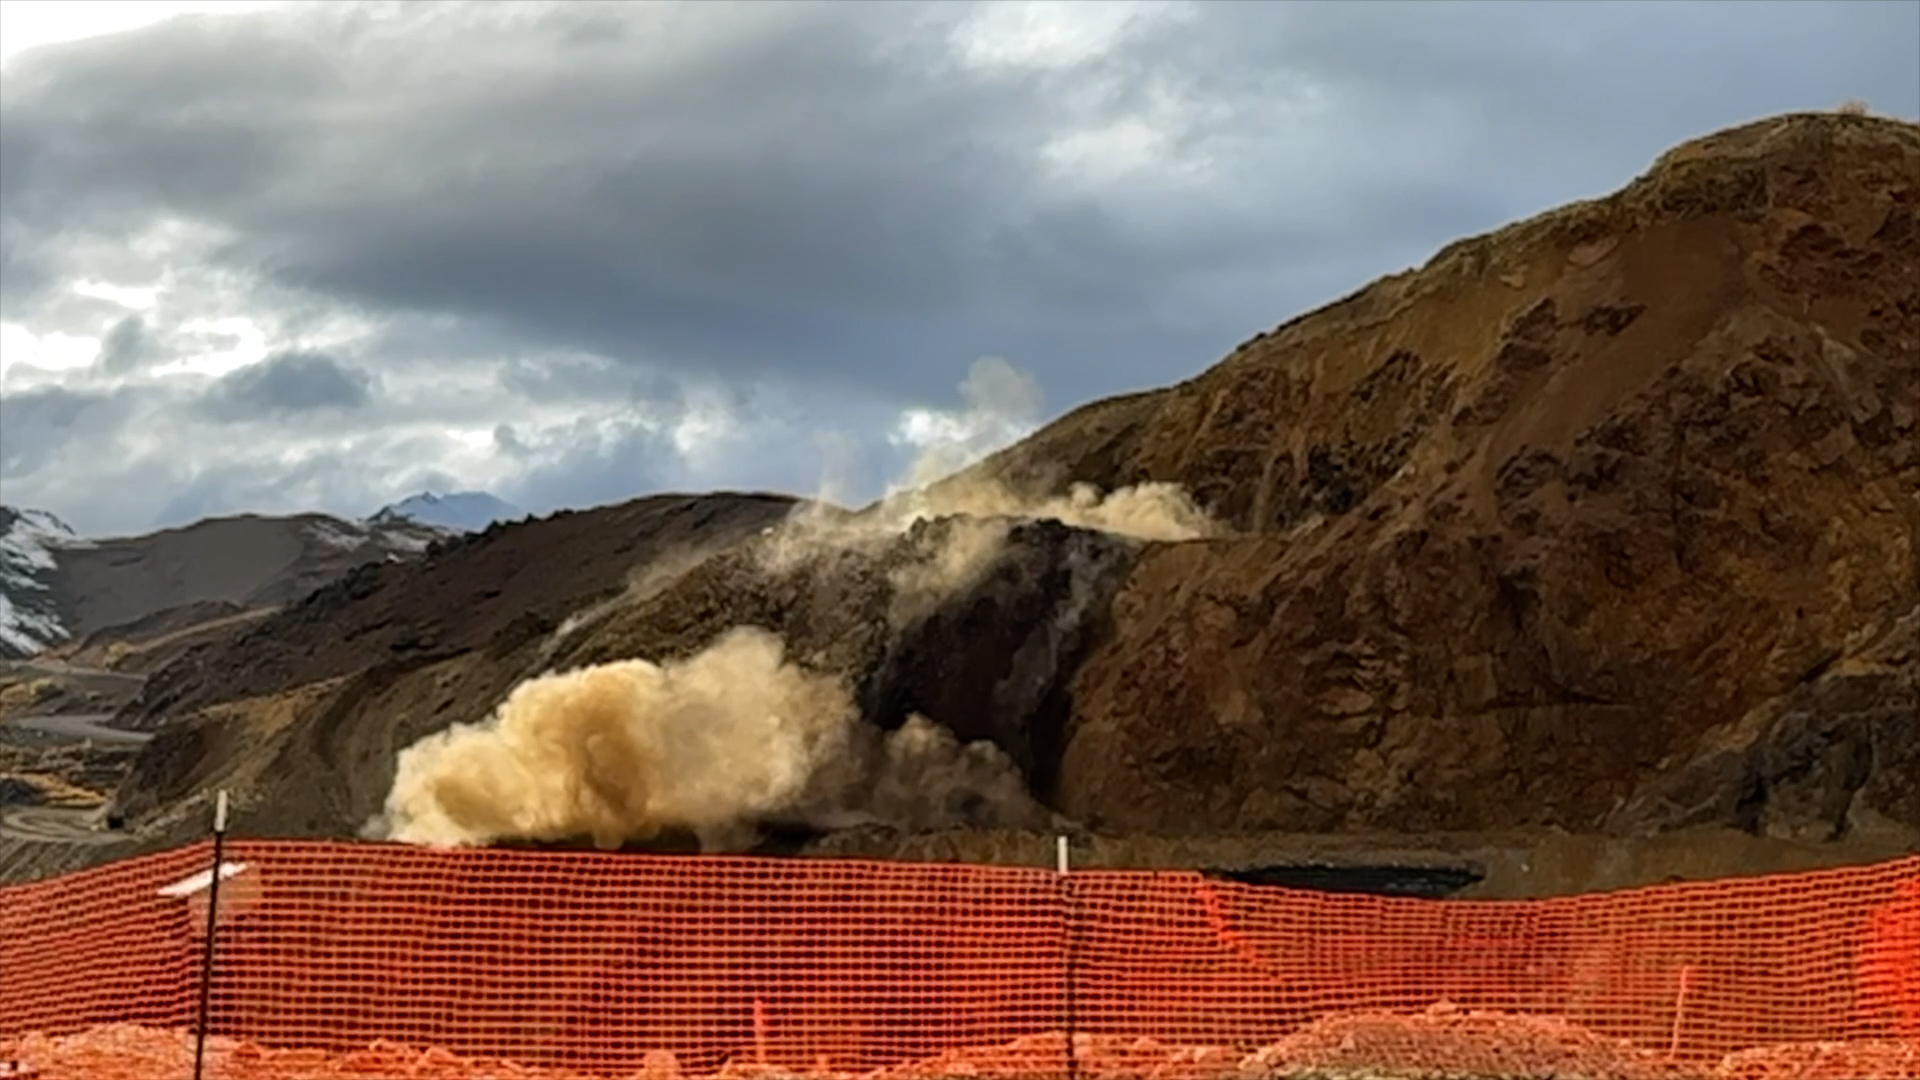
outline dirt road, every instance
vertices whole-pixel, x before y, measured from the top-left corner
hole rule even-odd
[[[0,838],[36,843],[49,843],[73,845],[97,845],[125,843],[128,838],[123,834],[105,829],[100,808],[20,807],[0,811]]]
[[[0,808],[0,837],[35,843],[83,844],[87,845],[124,842],[125,837],[104,827],[104,810],[99,807],[28,806]],[[110,726],[111,713],[61,715],[43,714],[16,717],[0,725],[8,741],[42,749],[74,744],[91,744],[104,749],[110,747],[123,753],[152,739],[152,734],[126,731]]]
[[[108,726],[113,714],[109,713],[86,714],[42,714],[17,717],[6,723],[13,726],[50,736],[56,741],[76,742],[89,740],[101,743],[129,745],[145,743],[153,738],[152,733],[132,732]]]

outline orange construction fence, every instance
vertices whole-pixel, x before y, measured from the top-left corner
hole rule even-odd
[[[1231,884],[1188,872],[1073,871],[958,865],[426,849],[394,845],[238,841],[227,844],[208,1018],[221,1077],[649,1077],[707,1074],[1068,1077],[1355,1076],[1920,1078],[1920,856],[1880,865],[1535,901],[1433,901],[1327,894]],[[0,1076],[10,1056],[41,1078],[189,1076],[205,948],[205,890],[179,884],[209,870],[211,846],[204,844],[0,891]]]

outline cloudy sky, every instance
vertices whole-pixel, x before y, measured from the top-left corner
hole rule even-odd
[[[1865,100],[1879,112],[1920,117],[1920,1],[1623,4],[863,2],[200,4],[5,0],[0,23],[0,500],[54,511],[88,534],[135,532],[223,512],[319,509],[357,515],[418,489],[484,488],[537,512],[668,489],[755,488],[872,496],[927,442],[995,442],[1091,398],[1186,378],[1253,333],[1422,259],[1448,240],[1623,184],[1673,142],[1771,113]]]

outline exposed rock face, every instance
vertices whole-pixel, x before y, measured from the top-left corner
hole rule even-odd
[[[1828,667],[1850,638],[1913,608],[1920,591],[1920,449],[1920,128],[1899,122],[1823,115],[1772,120],[1679,147],[1623,192],[1452,246],[1426,266],[1260,336],[1199,378],[1166,391],[1090,406],[983,466],[1011,483],[1042,491],[1066,477],[1108,485],[1159,479],[1187,484],[1246,536],[1149,550],[1114,603],[1115,631],[1080,672],[1059,807],[1116,829],[1599,827],[1664,762],[1690,754],[1703,735],[1779,698],[1787,714],[1822,717],[1819,738],[1875,752],[1834,765],[1887,817],[1920,826],[1892,773],[1913,720],[1910,660],[1883,679],[1826,680],[1784,699]],[[1689,819],[1751,819],[1741,792],[1721,792]],[[1776,784],[1766,804],[1782,820],[1835,820],[1833,808],[1789,807]],[[1785,735],[1761,741],[1794,758]],[[1746,771],[1717,781],[1744,790]]]
[[[1656,832],[1702,824],[1731,823],[1751,833],[1793,840],[1830,840],[1851,832],[1881,832],[1891,825],[1920,821],[1920,609],[1916,609],[1806,682],[1758,706],[1733,724],[1707,732],[1683,763],[1649,779],[1610,822],[1617,831]]]

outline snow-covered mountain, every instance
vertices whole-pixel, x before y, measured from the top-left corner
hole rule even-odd
[[[375,523],[311,514],[277,517],[243,514],[132,537],[82,539],[54,515],[42,511],[0,506],[0,659],[21,658],[121,629],[137,630],[162,613],[175,613],[167,624],[177,629],[197,613],[211,617],[269,609],[292,603],[365,563],[405,561],[424,553],[433,542],[456,534],[454,530],[402,518]]]
[[[494,523],[520,520],[528,516],[526,512],[486,492],[469,491],[437,495],[431,492],[423,492],[382,508],[367,520],[374,523],[384,523],[402,520],[463,532],[478,532]]]
[[[64,623],[52,590],[57,549],[86,546],[65,523],[49,512],[0,505],[0,657],[28,656],[71,637],[71,632]]]

